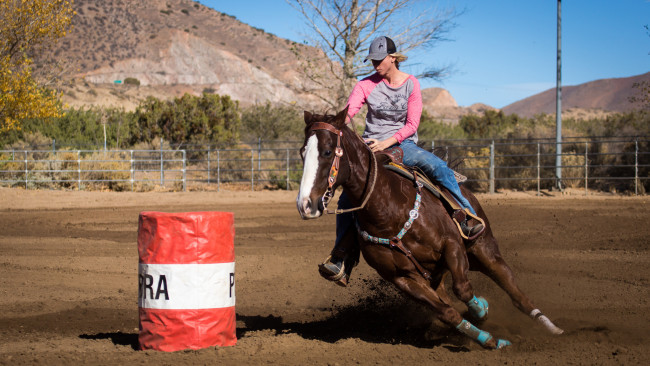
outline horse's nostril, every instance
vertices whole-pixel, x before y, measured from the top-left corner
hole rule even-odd
[[[321,200],[318,200],[318,207],[319,211],[323,212],[325,210],[324,206],[323,199],[319,199]]]
[[[311,200],[307,198],[303,200],[303,211],[306,213],[310,211],[311,205]]]

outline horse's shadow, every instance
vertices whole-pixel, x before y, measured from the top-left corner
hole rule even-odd
[[[422,348],[444,347],[453,352],[462,352],[469,351],[467,340],[452,329],[433,326],[430,320],[423,321],[424,318],[429,319],[430,314],[422,307],[402,302],[398,302],[378,305],[365,302],[344,307],[337,308],[333,315],[321,320],[302,322],[285,322],[282,316],[270,315],[266,316],[258,315],[237,315],[239,325],[237,329],[237,338],[243,337],[249,332],[269,330],[276,336],[293,333],[309,340],[316,340],[331,343],[346,339],[359,339],[365,342],[383,344],[404,344]]]
[[[377,286],[364,298],[360,298],[353,304],[327,309],[313,309],[315,314],[330,310],[332,314],[319,320],[307,321],[285,321],[282,315],[259,315],[238,313],[236,317],[237,321],[236,336],[241,339],[251,332],[262,331],[270,331],[274,337],[289,334],[295,334],[307,340],[318,340],[332,344],[344,339],[359,339],[366,342],[381,344],[404,344],[422,348],[443,347],[453,352],[468,352],[468,340],[453,329],[432,323],[432,314],[429,309],[410,300],[406,300],[395,291],[388,290],[382,286]],[[78,338],[94,340],[109,340],[115,345],[128,346],[135,350],[139,349],[138,333],[107,332],[92,334],[81,334]]]

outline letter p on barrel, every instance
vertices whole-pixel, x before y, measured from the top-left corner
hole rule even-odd
[[[201,212],[179,213],[141,212],[139,218],[138,236],[139,268],[138,274],[139,338],[140,348],[164,351],[174,351],[186,349],[199,349],[214,346],[230,346],[236,344],[235,323],[235,291],[234,214],[226,212]]]

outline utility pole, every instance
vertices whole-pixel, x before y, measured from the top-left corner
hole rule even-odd
[[[105,113],[103,113],[101,118],[101,122],[103,126],[104,142],[104,150],[106,153],[107,149],[107,140],[106,129],[107,117]]]
[[[558,190],[562,191],[562,128],[561,105],[561,0],[558,0],[557,5],[557,68],[556,91],[556,180],[555,185]]]

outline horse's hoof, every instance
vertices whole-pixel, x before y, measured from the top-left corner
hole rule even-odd
[[[499,339],[497,340],[496,349],[501,349],[512,345],[512,343],[510,341],[502,339]]]
[[[530,314],[531,317],[541,324],[551,333],[555,335],[560,335],[564,333],[562,329],[558,327],[547,317],[538,309],[534,309]]]

